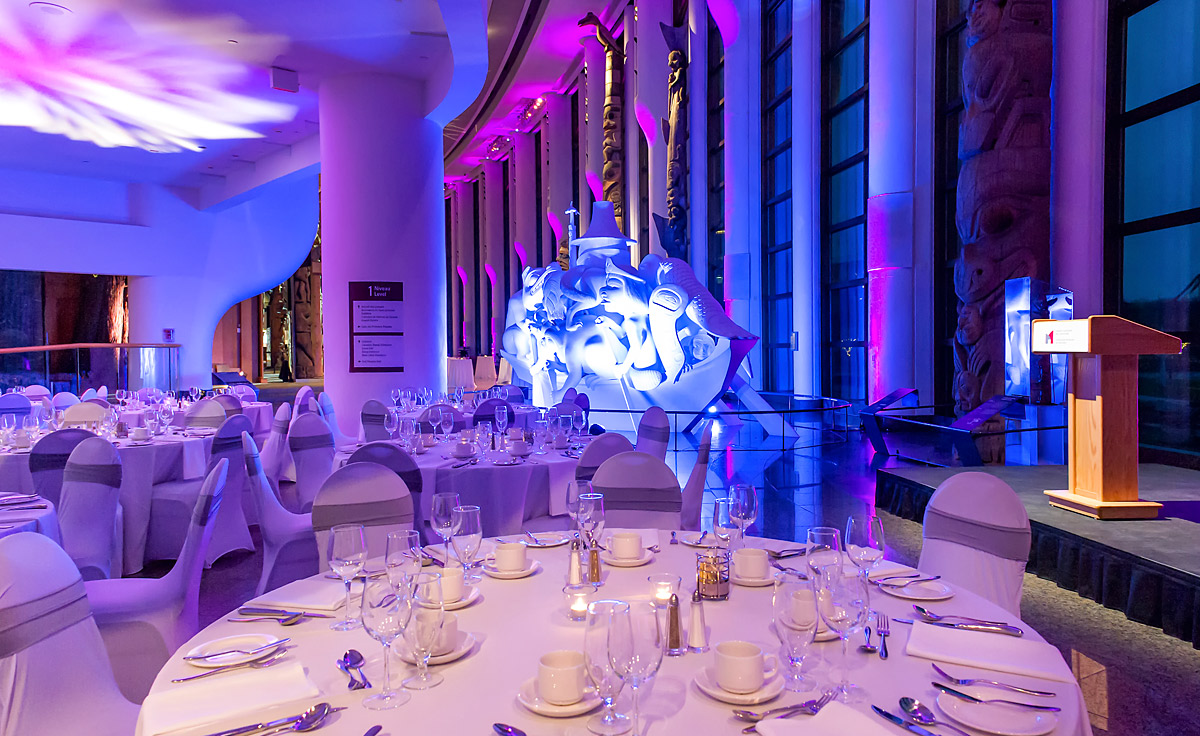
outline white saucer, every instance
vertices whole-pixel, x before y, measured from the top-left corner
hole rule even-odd
[[[470,590],[465,596],[456,601],[443,604],[443,610],[448,611],[455,611],[467,607],[480,597],[480,592],[478,587],[474,585],[465,585],[464,588]]]
[[[764,587],[773,585],[775,579],[769,576],[765,578],[744,578],[732,573],[730,575],[730,581],[737,585],[747,587]]]
[[[530,543],[529,547],[544,548],[548,548],[557,547],[568,543],[571,539],[570,535],[560,532],[536,532],[532,533],[537,542],[536,546]],[[527,540],[529,537],[522,537]]]
[[[939,580],[919,583],[902,587],[875,586],[880,590],[891,596],[907,600],[928,601],[937,601],[949,599],[954,596],[953,588]]]
[[[451,651],[444,654],[431,656],[428,661],[428,665],[438,665],[448,663],[460,659],[471,651],[477,641],[472,633],[459,630],[455,646]],[[399,648],[398,652],[401,659],[407,663],[412,664],[416,663],[410,650],[405,646]]]
[[[251,650],[280,641],[279,637],[267,634],[243,634],[219,638],[200,645],[187,652],[185,656],[201,656],[208,653],[234,649]],[[276,652],[279,647],[268,647],[252,654],[233,654],[203,659],[184,659],[188,664],[202,668],[214,668],[229,665],[242,664],[264,658]]]
[[[543,567],[540,562],[536,560],[528,560],[525,569],[516,571],[501,571],[492,566],[492,562],[485,562],[483,566],[484,573],[490,577],[502,580],[510,580],[524,578],[534,574]]]
[[[733,705],[752,705],[764,703],[774,699],[782,693],[784,688],[784,679],[780,673],[776,671],[765,681],[763,687],[756,691],[744,694],[734,693],[725,690],[718,685],[710,667],[704,667],[698,672],[693,681],[698,689],[704,694],[716,700]]]
[[[537,690],[537,677],[530,679],[523,683],[516,698],[521,705],[533,712],[544,716],[562,718],[578,716],[593,710],[601,704],[602,700],[593,687],[589,687],[584,692],[584,697],[579,702],[568,705],[553,705],[541,699]]]
[[[510,457],[503,459],[493,459],[492,464],[496,466],[512,466],[522,464],[525,460],[521,457]]]
[[[526,458],[530,456],[534,450],[530,449],[523,453],[513,453],[512,454],[510,450],[510,455],[520,458]]]
[[[642,556],[637,558],[617,558],[607,551],[601,551],[599,556],[602,561],[610,566],[630,568],[645,565],[654,559],[654,553],[647,549],[643,549]]]
[[[699,542],[702,532],[680,532],[675,536],[679,542],[687,546],[703,548],[714,545],[719,540],[711,533],[704,537],[704,542]]]
[[[460,460],[468,460],[473,458],[478,454],[475,452],[471,452],[470,454],[462,455],[452,452],[447,456],[447,459]]]
[[[971,703],[945,693],[940,693],[936,701],[939,710],[952,720],[962,725],[981,731],[1002,736],[1040,736],[1051,733],[1058,724],[1058,719],[1055,713],[999,704],[985,704]],[[984,697],[978,689],[968,694]]]

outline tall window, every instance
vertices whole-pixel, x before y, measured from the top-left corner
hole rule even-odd
[[[961,244],[956,224],[956,197],[959,172],[958,143],[959,128],[965,108],[961,83],[962,63],[966,50],[966,16],[971,0],[938,0],[937,23],[935,90],[936,102],[935,199],[935,287],[934,402],[939,405],[953,405],[954,351],[954,337],[957,326],[956,313],[957,299],[954,284],[954,266],[959,254]]]
[[[723,262],[725,251],[724,201],[725,183],[724,146],[724,46],[718,28],[710,16],[708,20],[707,45],[707,193],[708,197],[707,214],[707,285],[710,292],[720,301],[724,298]]]
[[[825,395],[861,403],[866,401],[866,296],[867,52],[868,0],[828,0],[823,3],[822,178],[822,234],[823,390]]]
[[[1200,125],[1200,8],[1194,0],[1113,0],[1110,15],[1109,92],[1106,224],[1106,310],[1177,336],[1189,344],[1200,336]],[[1141,444],[1189,464],[1200,463],[1200,392],[1200,357],[1194,347],[1185,347],[1182,356],[1144,356],[1140,359],[1139,414]]]
[[[762,37],[763,62],[762,85],[763,217],[762,292],[764,335],[764,385],[769,390],[790,392],[793,385],[792,255],[791,116],[791,0],[769,0],[764,7]]]

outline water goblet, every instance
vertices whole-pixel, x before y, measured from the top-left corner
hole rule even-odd
[[[440,425],[442,429],[444,441],[448,441],[450,433],[454,426],[454,414],[451,408],[447,407],[442,408],[440,415]]]
[[[883,526],[879,516],[868,514],[852,514],[847,519],[845,534],[843,538],[847,558],[868,577],[871,571],[883,557],[885,546]]]
[[[580,508],[580,499],[582,495],[593,493],[593,486],[591,481],[583,480],[568,481],[567,488],[566,506],[568,514],[574,525],[578,524]]]
[[[348,631],[360,627],[362,622],[351,614],[351,581],[362,571],[366,557],[366,543],[365,530],[362,525],[347,524],[334,526],[330,531],[328,541],[328,556],[330,569],[342,579],[344,584],[346,605],[344,618],[332,623],[330,628],[339,631]]]
[[[418,674],[405,680],[404,687],[413,690],[425,690],[440,684],[444,678],[438,674],[430,673],[428,669],[428,660],[439,636],[444,618],[444,606],[442,600],[441,575],[437,573],[418,573],[412,583],[412,614],[405,631],[405,639],[412,652],[418,668]]]
[[[412,530],[399,530],[387,533],[384,563],[389,582],[395,589],[407,589],[415,575],[420,572],[422,565],[421,545],[419,532]]]
[[[498,432],[502,434],[507,431],[508,423],[508,407],[506,406],[495,407],[494,414],[495,425]]]
[[[443,539],[445,547],[445,563],[450,565],[449,546],[449,540],[455,532],[453,510],[461,505],[458,493],[437,493],[433,496],[431,508],[431,524],[434,531]]]
[[[577,437],[581,438],[583,435],[583,431],[585,428],[585,417],[582,411],[577,411],[572,414],[572,426]]]
[[[776,573],[772,606],[772,628],[780,643],[780,657],[784,665],[788,691],[803,692],[814,689],[814,683],[802,674],[803,663],[815,639],[819,624],[819,618],[813,581],[798,570],[784,570]]]
[[[548,422],[542,418],[534,422],[535,427],[534,432],[537,449],[535,454],[539,455],[543,455],[547,454],[546,446],[548,441]]]
[[[856,571],[844,575],[840,567],[831,566],[824,569],[816,583],[817,610],[828,628],[840,636],[842,648],[840,681],[836,688],[838,701],[849,704],[861,702],[864,698],[863,689],[849,681],[849,639],[855,631],[861,629],[867,619],[868,603],[867,580]]]
[[[455,507],[452,512],[452,525],[454,533],[451,539],[459,561],[463,568],[464,574],[464,582],[469,583],[479,582],[482,578],[482,574],[475,565],[475,556],[478,552],[483,538],[480,511],[480,507],[473,505]]]
[[[605,521],[604,495],[600,493],[591,492],[579,494],[579,508],[577,514],[577,520],[585,543],[589,548],[595,546],[603,532]]]
[[[601,736],[615,736],[631,729],[628,717],[615,711],[615,700],[619,695],[624,683],[615,671],[608,655],[608,643],[614,611],[624,612],[628,610],[628,603],[614,600],[593,601],[588,607],[585,626],[584,645],[585,669],[604,705],[602,713],[591,718],[587,723],[588,730]]]
[[[832,527],[814,527],[809,529],[807,535],[805,560],[810,570],[814,575],[818,575],[829,569],[836,568],[840,574],[842,563],[842,542],[839,530]]]
[[[624,609],[612,611],[608,643],[608,657],[613,670],[621,681],[632,689],[633,711],[631,715],[633,736],[640,736],[640,689],[652,680],[657,673],[663,659],[665,638],[661,628],[658,612],[653,603],[646,601],[630,601]]]
[[[393,407],[399,407],[401,400],[402,396],[402,392],[399,388],[394,388],[390,390],[390,397],[393,403]]]
[[[384,678],[382,688],[379,693],[366,697],[362,702],[363,706],[372,710],[384,710],[397,707],[409,701],[412,697],[408,693],[391,688],[391,644],[403,634],[410,621],[413,610],[411,600],[404,589],[399,592],[388,581],[367,580],[364,586],[361,604],[361,619],[364,630],[383,645]]]
[[[394,439],[399,425],[399,413],[395,406],[387,409],[384,420],[384,427],[388,435],[389,440]]]
[[[730,486],[727,497],[731,500],[730,511],[731,520],[737,528],[736,546],[744,546],[745,531],[756,519],[758,512],[758,502],[755,486],[748,484],[738,483]]]
[[[733,501],[726,497],[714,500],[712,528],[714,536],[717,538],[719,546],[724,546],[728,548],[733,537],[737,530],[737,526],[733,517]]]

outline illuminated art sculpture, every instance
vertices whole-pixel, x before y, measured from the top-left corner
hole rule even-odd
[[[246,125],[293,119],[295,107],[262,100],[231,91],[250,73],[248,54],[260,59],[272,59],[279,43],[273,38],[249,34],[232,24],[232,19],[171,18],[148,15],[147,5],[139,4],[137,14],[117,3],[94,1],[79,4],[72,12],[55,5],[62,13],[52,17],[16,4],[0,4],[0,125],[27,127],[43,133],[57,134],[107,147],[138,147],[159,152],[201,149],[195,141],[262,137]]]
[[[724,312],[720,303],[700,284],[691,267],[682,260],[649,255],[634,269],[630,263],[630,241],[618,230],[610,202],[595,202],[589,233],[571,243],[577,253],[575,264],[564,272],[556,262],[539,269],[527,268],[522,272],[523,289],[510,298],[502,352],[518,376],[532,384],[535,405],[554,405],[570,387],[588,393],[592,407],[639,410],[655,404],[669,410],[697,411],[726,391],[735,372],[758,338],[735,324]],[[597,421],[609,426],[616,417],[596,417]]]

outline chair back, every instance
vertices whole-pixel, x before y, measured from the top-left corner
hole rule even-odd
[[[248,402],[256,402],[258,399],[258,393],[254,386],[247,384],[236,384],[230,387],[233,395],[237,396],[243,403]]]
[[[76,564],[84,580],[104,579],[115,576],[120,577],[122,571],[112,569],[114,546],[114,527],[117,514],[122,476],[121,460],[116,448],[107,440],[94,436],[82,440],[71,453],[64,470],[61,497],[57,510],[64,548]]]
[[[572,401],[564,400],[553,407],[557,412],[558,416],[572,416],[582,413],[582,408],[577,404]]]
[[[497,376],[497,384],[508,385],[512,383],[513,372],[512,365],[504,357],[500,357],[499,366]]]
[[[474,383],[477,390],[489,388],[495,385],[497,381],[497,376],[495,364],[491,355],[482,355],[477,357],[474,370]]]
[[[361,411],[361,420],[363,437],[367,442],[386,440],[391,439],[385,427],[385,419],[387,410],[384,404],[378,400],[370,399],[363,404]]]
[[[239,415],[243,413],[243,408],[241,400],[237,396],[230,394],[219,394],[214,397],[214,401],[221,405],[227,418],[235,415]]]
[[[315,413],[306,413],[294,419],[288,433],[288,446],[295,465],[296,481],[293,491],[295,498],[285,499],[285,505],[295,504],[290,510],[302,513],[310,510],[317,493],[332,471],[335,452],[333,436],[323,418]]]
[[[37,384],[27,386],[23,394],[32,401],[30,402],[36,402],[44,399],[48,399],[51,397],[51,393],[48,388]]]
[[[214,399],[201,399],[189,407],[186,413],[184,421],[185,427],[219,428],[226,418],[226,412],[224,406]]]
[[[670,425],[668,416],[662,408],[657,406],[652,406],[644,412],[638,426],[636,449],[641,452],[645,452],[660,459],[665,459],[670,437]]]
[[[337,421],[335,407],[329,394],[325,392],[320,392],[317,400],[319,411],[324,418],[334,438],[335,446],[340,446],[348,444],[354,444],[356,440],[345,435],[341,431]]]
[[[508,427],[513,427],[516,421],[515,412],[511,404],[502,399],[496,398],[489,398],[479,403],[472,415],[472,426],[476,426],[482,422],[495,423],[496,409],[505,408],[507,416]]]
[[[419,467],[411,455],[404,450],[388,442],[371,442],[356,450],[347,460],[346,465],[358,462],[371,462],[386,467],[394,472],[403,479],[410,493],[416,495],[422,493],[423,483],[421,472]]]
[[[230,462],[222,495],[228,506],[242,508],[242,495],[248,484],[248,478],[244,471],[244,462],[241,439],[243,433],[253,433],[253,425],[249,418],[244,415],[239,414],[230,417],[223,422],[213,438],[207,472],[211,472],[222,458]]]
[[[564,391],[561,401],[565,402],[569,402],[573,403],[578,393],[577,388],[572,387]]]
[[[1031,533],[1027,513],[1020,499],[1007,483],[987,473],[967,470],[954,475],[942,482],[935,491],[926,508],[923,524],[923,545],[918,567],[922,572],[940,575],[950,583],[971,590],[1019,616],[1024,572],[1031,545]]]
[[[313,390],[309,385],[304,385],[298,390],[293,403],[293,417],[297,417],[303,414],[317,412],[319,407]]]
[[[591,441],[580,455],[580,459],[575,471],[575,479],[582,481],[592,481],[598,468],[608,459],[619,454],[633,451],[634,447],[630,441],[620,434],[609,432],[598,436]]]
[[[682,490],[681,529],[688,531],[700,531],[700,524],[701,508],[706,481],[711,447],[713,422],[709,421],[705,423],[695,463]]]
[[[510,403],[519,404],[524,402],[524,395],[520,387],[510,384],[500,386],[500,398]]]
[[[433,424],[434,420],[433,416],[434,410],[441,411],[449,410],[454,418],[454,423],[451,431],[457,431],[463,429],[466,425],[466,418],[461,412],[449,404],[441,403],[431,405],[425,408],[420,415],[418,421],[420,427],[420,431],[426,433],[432,433],[434,430]]]
[[[313,528],[316,535],[321,571],[328,570],[328,542],[331,527],[343,524],[362,524],[366,529],[368,556],[381,553],[385,548],[387,534],[392,531],[414,528],[413,498],[403,480],[388,468],[369,462],[360,462],[347,465],[332,473],[319,490],[312,507]]]
[[[317,572],[317,555],[311,527],[311,518],[306,515],[293,514],[282,505],[263,467],[257,447],[250,433],[243,433],[241,439],[243,461],[249,484],[249,492],[254,502],[263,543],[263,570],[256,592],[256,596],[292,581],[313,575]]]
[[[79,397],[70,392],[61,392],[54,395],[51,401],[53,410],[64,410],[69,407],[80,402]]]
[[[223,501],[223,491],[229,467],[228,458],[221,458],[213,466],[204,479],[196,502],[182,549],[173,567],[163,578],[173,598],[181,602],[181,610],[177,624],[181,637],[184,642],[198,631],[198,611],[199,589],[208,548],[216,523],[217,516]]]
[[[103,385],[97,389],[96,394],[97,397],[107,400],[108,394],[108,389],[106,385]]]
[[[0,414],[13,414],[19,417],[29,415],[32,410],[32,403],[28,395],[17,393],[0,394]]]
[[[88,721],[103,715],[110,733],[134,732],[137,709],[125,700],[115,682],[109,658],[93,616],[79,571],[66,552],[45,535],[24,531],[0,539],[0,647],[0,683],[4,683],[5,703],[0,710],[0,733],[8,735],[29,734],[68,734],[89,732]],[[70,707],[64,707],[64,697],[70,697]]]
[[[606,525],[611,528],[648,527],[663,529],[679,529],[682,506],[682,495],[677,477],[662,460],[646,453],[634,451],[615,455],[600,465],[593,478],[593,491],[604,494]]]
[[[273,488],[277,489],[281,473],[286,464],[290,461],[290,452],[288,448],[287,436],[291,420],[292,406],[286,403],[280,405],[275,414],[268,437],[264,443],[261,455],[265,472]]]
[[[72,451],[84,440],[95,437],[92,432],[77,428],[68,428],[53,432],[42,437],[33,446],[30,453],[29,464],[34,490],[41,496],[57,505],[60,500],[64,470]]]
[[[94,403],[82,401],[66,408],[63,415],[63,423],[68,426],[78,426],[98,423],[102,421],[108,409]]]
[[[112,405],[104,398],[97,396],[85,400],[82,402],[99,406],[106,410],[111,408]]]
[[[97,398],[98,394],[95,388],[87,388],[79,397],[81,401],[85,401],[92,398]]]

